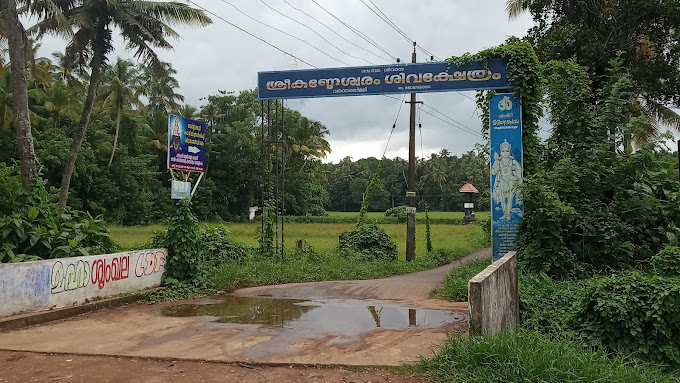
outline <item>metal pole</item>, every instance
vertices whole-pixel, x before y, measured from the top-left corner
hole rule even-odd
[[[278,134],[279,112],[279,101],[274,99],[275,105],[273,132],[274,136],[269,138],[274,141],[273,147],[274,149],[274,196],[275,204],[274,202],[275,222],[275,238],[274,256],[278,252],[279,244],[279,184],[280,180],[279,167],[279,153]]]
[[[281,247],[282,261],[285,255],[284,250],[284,229],[285,207],[285,174],[286,158],[287,150],[286,152],[285,133],[285,123],[284,114],[285,110],[284,105],[284,101],[282,98],[281,103],[282,110],[281,121],[281,140],[283,140],[282,146],[282,169],[281,173],[282,175],[281,192],[282,196],[281,201]]]
[[[198,178],[194,187],[190,195],[190,199],[193,198],[194,195],[197,189],[197,188],[201,181],[205,173],[201,173]]]
[[[264,163],[265,147],[264,120],[265,116],[264,111],[264,101],[260,101],[261,103],[261,144],[260,142],[261,156],[260,166],[261,168],[260,177],[261,199],[260,209],[261,215],[261,232],[265,231],[264,230],[264,218],[262,214],[264,208],[265,196],[265,184]]]
[[[678,151],[677,149],[678,159],[678,164],[679,180],[680,178],[680,140],[678,140],[677,143]]]
[[[408,179],[407,204],[407,222],[406,245],[406,261],[412,261],[415,257],[415,225],[416,197],[415,174],[415,131],[416,109],[416,94],[411,92],[410,99],[410,115],[409,138],[409,156]],[[412,62],[416,64],[416,44],[414,41],[414,49],[412,55]]]

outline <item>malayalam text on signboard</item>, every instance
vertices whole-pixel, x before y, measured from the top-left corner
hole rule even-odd
[[[501,89],[511,88],[512,84],[507,78],[505,61],[499,59],[489,60],[485,67],[479,60],[460,65],[447,62],[400,64],[377,66],[282,71],[258,72],[258,96],[259,100],[270,99],[286,99],[320,97],[327,97],[405,93],[419,93],[462,90]]]
[[[206,123],[188,119],[174,115],[169,115],[168,140],[168,169],[173,169],[196,172],[205,172],[205,145]]]
[[[490,131],[491,159],[491,177],[492,252],[494,262],[514,248],[520,221],[523,215],[523,200],[518,185],[522,183],[523,168],[522,125],[520,96],[515,93],[502,93],[492,96],[490,103]]]

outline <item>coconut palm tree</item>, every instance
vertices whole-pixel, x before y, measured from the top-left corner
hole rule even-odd
[[[198,111],[198,109],[197,108],[187,104],[181,106],[178,110],[179,115],[185,118],[191,119],[195,119],[197,115]]]
[[[45,90],[45,94],[46,100],[42,108],[52,117],[55,128],[59,128],[59,123],[61,118],[66,117],[76,122],[82,111],[82,104],[76,95],[76,93],[64,82],[58,81]]]
[[[118,58],[115,64],[107,68],[102,74],[102,87],[103,109],[109,116],[115,116],[115,131],[113,147],[108,166],[111,166],[116,151],[122,114],[133,106],[137,107],[141,106],[137,95],[137,91],[139,84],[139,76],[136,67],[131,61]]]
[[[162,70],[162,64],[153,48],[173,48],[167,37],[180,37],[171,25],[203,26],[212,22],[202,10],[194,9],[182,3],[135,0],[59,0],[58,4],[62,7],[63,14],[75,30],[66,50],[68,54],[73,54],[81,64],[87,64],[90,70],[90,80],[82,114],[70,151],[62,177],[58,204],[60,213],[65,208],[76,159],[94,106],[102,67],[106,64],[106,55],[113,51],[113,30],[119,32],[127,44],[128,48],[136,50],[135,56],[141,59],[151,67]],[[39,26],[38,35],[49,33],[64,33],[47,22]]]
[[[161,62],[158,67],[143,66],[141,71],[142,83],[140,90],[141,94],[148,98],[148,103],[145,108],[145,112],[148,113],[157,109],[163,109],[169,113],[176,113],[180,106],[179,102],[184,101],[184,97],[176,92],[179,87],[179,83],[174,76],[177,72],[170,63],[165,62]]]
[[[163,110],[155,110],[145,117],[145,122],[141,124],[143,144],[144,147],[151,149],[156,152],[159,156],[163,156],[168,151],[168,114]]]
[[[84,92],[85,90],[81,76],[86,75],[84,71],[80,70],[76,58],[71,54],[59,52],[55,52],[51,54],[55,61],[55,77],[61,81],[63,81],[71,88],[78,92]]]
[[[331,152],[330,144],[325,138],[329,133],[328,129],[318,121],[310,120],[304,117],[300,117],[295,125],[286,128],[288,145],[294,153],[300,156],[304,160],[299,172],[303,171],[309,160],[316,158],[326,158],[327,153]]]

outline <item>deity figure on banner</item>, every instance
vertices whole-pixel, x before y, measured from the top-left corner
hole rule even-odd
[[[171,144],[172,148],[176,151],[181,151],[181,130],[180,123],[178,118],[174,118],[173,122],[172,131],[172,140]]]
[[[500,203],[503,214],[500,218],[502,220],[510,220],[513,206],[513,199],[518,206],[523,204],[520,192],[514,187],[521,182],[522,172],[521,164],[512,156],[511,144],[505,140],[500,146],[500,156],[498,152],[494,152],[494,162],[491,169],[491,174],[496,176],[492,191],[492,195],[496,203]]]

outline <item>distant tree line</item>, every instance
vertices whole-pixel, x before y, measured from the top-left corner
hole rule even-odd
[[[173,113],[207,122],[207,171],[192,202],[195,213],[203,220],[240,220],[246,217],[249,207],[260,203],[259,173],[261,108],[254,89],[235,93],[222,91],[204,98],[205,105],[199,108],[183,104],[175,69],[168,63],[162,63],[163,70],[159,72],[127,60],[119,59],[102,69],[96,99],[71,180],[67,206],[103,216],[107,221],[125,224],[140,224],[165,219],[170,205],[170,173],[166,170],[168,114]],[[374,158],[353,161],[347,157],[335,165],[321,162],[331,149],[327,139],[329,130],[321,123],[306,118],[296,111],[286,108],[284,114],[287,152],[286,167],[286,215],[324,214],[325,210],[358,211],[369,179],[375,170],[378,160]],[[52,58],[35,57],[39,44],[31,40],[28,83],[29,106],[38,170],[49,186],[59,187],[73,137],[76,133],[85,100],[88,75],[63,53],[55,53]],[[488,189],[488,164],[478,148],[457,158],[445,150],[419,161],[417,174],[420,204],[428,203],[433,209],[458,210],[462,207],[462,199],[457,190],[466,181],[473,182],[483,192]],[[18,155],[11,100],[11,71],[7,64],[0,67],[0,92],[6,100],[0,107],[0,162],[9,166],[3,174],[19,177],[17,162]],[[396,158],[384,160],[380,182],[369,210],[379,211],[405,203],[407,161]]]

